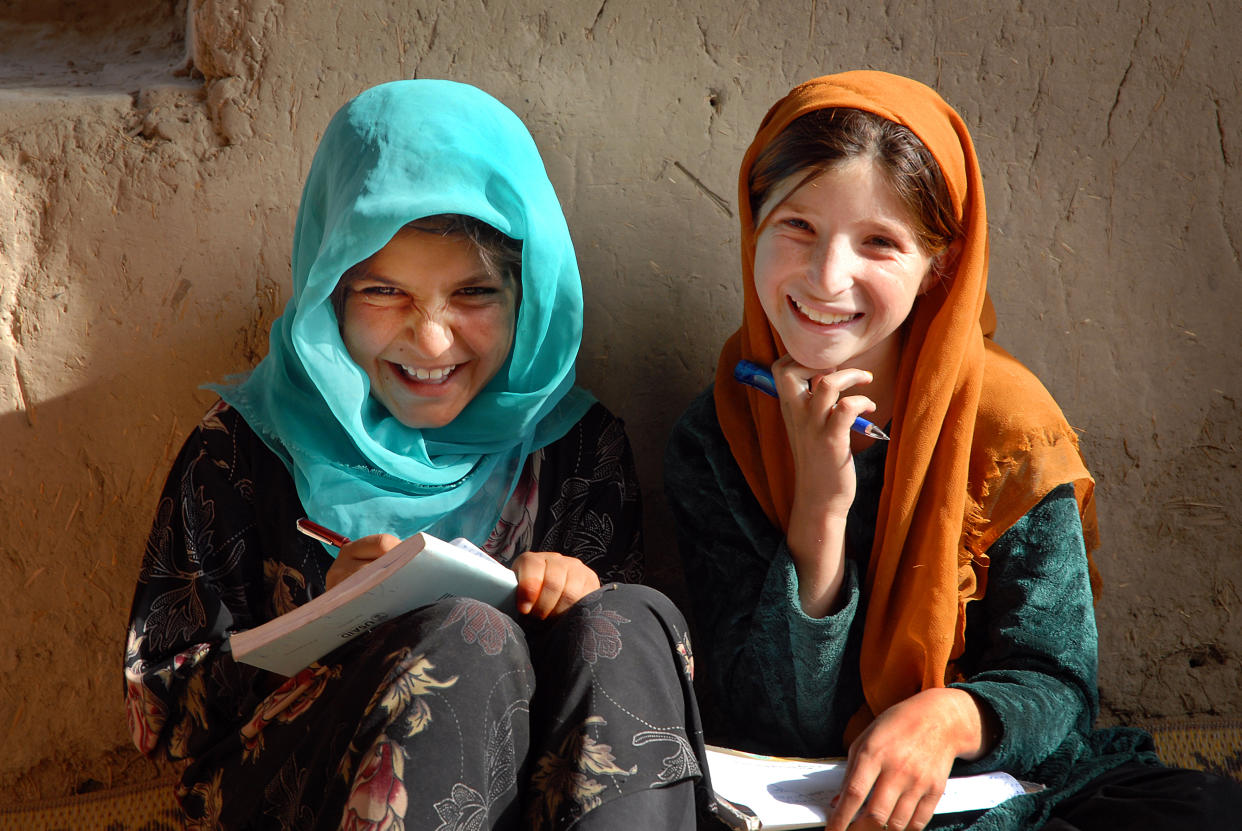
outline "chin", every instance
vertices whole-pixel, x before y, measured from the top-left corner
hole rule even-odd
[[[432,429],[447,426],[461,413],[461,407],[408,407],[401,408],[392,406],[386,402],[381,402],[393,417],[403,425],[412,429]]]
[[[821,353],[806,353],[796,349],[790,349],[789,353],[797,363],[808,369],[824,372],[831,372],[844,367],[849,358],[838,358],[834,356],[826,356]]]
[[[397,417],[402,424],[413,429],[434,429],[447,426],[452,423],[458,413],[454,412],[451,416],[433,416],[423,415],[419,416],[411,415],[404,417]]]

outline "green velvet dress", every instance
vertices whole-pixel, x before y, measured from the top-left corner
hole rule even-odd
[[[690,599],[704,714],[709,741],[767,754],[820,757],[845,755],[842,731],[864,700],[857,666],[867,599],[860,589],[873,539],[887,444],[880,441],[855,457],[857,492],[847,524],[846,602],[837,613],[818,620],[804,615],[799,604],[796,572],[782,531],[767,520],[721,434],[710,387],[691,404],[670,438],[665,467],[666,488],[676,521]],[[1038,828],[1057,802],[1103,772],[1133,759],[1158,764],[1148,735],[1129,729],[1092,730],[1097,713],[1097,638],[1082,532],[1072,484],[1057,487],[991,546],[987,594],[968,606],[966,652],[958,663],[966,680],[955,685],[971,691],[994,711],[1002,732],[994,751],[974,763],[957,763],[954,776],[1000,769],[1049,787],[1041,793],[1012,799],[984,814],[938,816],[932,828]]]

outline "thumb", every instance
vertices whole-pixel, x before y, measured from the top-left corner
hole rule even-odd
[[[517,608],[519,613],[526,614],[531,611],[539,597],[542,590],[545,564],[540,558],[532,557],[526,557],[516,564],[518,580],[517,591]]]

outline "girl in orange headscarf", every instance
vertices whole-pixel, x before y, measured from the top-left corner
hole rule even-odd
[[[697,642],[712,739],[762,752],[815,757],[848,753],[847,782],[827,828],[926,828],[950,774],[1002,769],[1049,786],[1042,794],[1010,800],[987,813],[981,828],[1052,828],[1126,828],[1126,810],[1150,828],[1162,828],[1145,799],[1161,782],[1182,799],[1171,810],[1172,827],[1219,810],[1185,794],[1208,786],[1236,800],[1227,783],[1158,767],[1147,735],[1133,730],[1092,731],[1098,705],[1090,549],[1096,544],[1093,482],[1080,456],[1076,436],[1038,379],[989,339],[995,321],[987,293],[988,241],[982,181],[970,136],[960,117],[932,89],[906,78],[868,70],[818,78],[798,86],[769,111],[743,160],[739,179],[744,303],[742,325],[722,349],[715,384],[690,406],[671,438],[665,471],[697,624]],[[770,368],[776,396],[734,380],[740,359]],[[1122,807],[1096,799],[1105,781],[1136,796]],[[852,428],[861,417],[888,429],[892,440],[877,440]],[[978,816],[938,817],[933,827],[966,827]]]

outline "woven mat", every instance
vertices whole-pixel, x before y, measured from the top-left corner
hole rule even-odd
[[[174,782],[166,780],[125,786],[78,796],[43,801],[0,809],[0,831],[141,831],[178,831],[182,828],[179,811],[173,795]]]
[[[1161,760],[1171,766],[1195,769],[1230,776],[1242,782],[1242,719],[1229,718],[1197,717],[1184,719],[1167,720],[1140,725],[1152,734]]]

